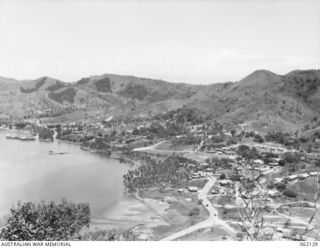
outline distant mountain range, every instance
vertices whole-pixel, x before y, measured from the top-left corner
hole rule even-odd
[[[68,83],[48,77],[44,77],[34,80],[19,81],[14,79],[0,77],[0,114],[22,117],[32,116],[36,113],[52,111],[60,115],[71,115],[77,112],[74,118],[80,118],[85,113],[98,114],[102,116],[119,115],[127,116],[150,115],[186,107],[196,109],[200,114],[224,121],[235,123],[246,123],[253,128],[262,129],[268,129],[272,128],[293,130],[304,125],[318,121],[320,110],[320,70],[297,70],[284,75],[278,75],[272,72],[264,70],[257,70],[238,82],[231,82],[206,85],[197,85],[178,83],[171,83],[160,80],[108,74],[83,78],[76,82]]]

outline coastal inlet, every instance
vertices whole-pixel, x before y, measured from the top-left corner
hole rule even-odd
[[[11,207],[17,204],[18,201],[30,201],[37,202],[41,200],[53,200],[57,201],[64,197],[74,202],[89,202],[92,213],[92,219],[103,219],[108,218],[108,213],[115,210],[124,201],[128,201],[128,197],[124,192],[122,177],[128,171],[129,166],[111,158],[81,150],[79,145],[71,144],[57,141],[51,142],[40,142],[32,136],[33,142],[22,142],[19,140],[30,140],[28,136],[19,134],[11,133],[7,136],[8,130],[0,130],[0,156],[1,160],[0,169],[0,217],[8,214]],[[50,156],[50,155],[62,154],[64,156]]]

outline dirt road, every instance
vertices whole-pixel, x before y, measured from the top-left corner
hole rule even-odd
[[[170,241],[175,240],[191,233],[197,230],[207,228],[219,226],[222,227],[232,234],[236,234],[236,230],[229,225],[223,220],[218,217],[218,211],[216,210],[208,199],[207,196],[210,190],[214,184],[216,180],[216,178],[215,177],[211,177],[204,187],[203,189],[199,190],[198,195],[200,201],[201,199],[203,205],[209,213],[209,218],[197,224],[180,231],[169,236],[161,240],[164,241]]]

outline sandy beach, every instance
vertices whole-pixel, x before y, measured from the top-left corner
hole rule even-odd
[[[129,197],[122,201],[110,211],[108,211],[107,215],[103,218],[93,218],[91,222],[90,228],[91,230],[104,229],[116,229],[123,230],[134,229],[138,236],[140,240],[149,239],[152,234],[151,229],[158,226],[163,225],[169,225],[167,220],[163,217],[166,211],[170,206],[166,203],[158,200],[150,199],[146,199],[140,200],[133,197]]]

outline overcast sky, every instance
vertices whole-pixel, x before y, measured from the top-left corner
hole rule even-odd
[[[67,81],[74,81],[86,76],[108,73],[142,76],[176,82],[184,82],[202,84],[239,80],[256,69],[266,69],[281,74],[297,69],[320,68],[320,1],[203,1],[132,1],[52,0],[33,0],[29,1],[7,0],[0,0],[0,75],[20,79],[32,79],[46,75]]]

